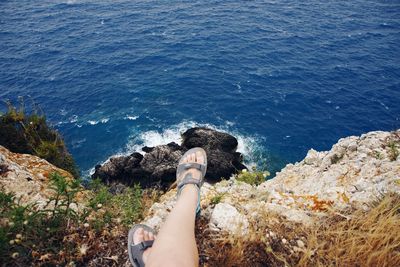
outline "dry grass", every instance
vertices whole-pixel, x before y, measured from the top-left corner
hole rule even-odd
[[[298,266],[308,266],[311,264],[315,266],[400,266],[400,195],[388,195],[380,201],[368,212],[358,211],[352,214],[350,220],[334,218],[309,232],[307,246],[307,251],[303,255],[299,262]]]
[[[292,266],[299,260],[299,256],[291,250],[289,242],[285,243],[282,242],[282,237],[285,233],[291,236],[298,236],[294,230],[293,225],[287,224],[278,224],[272,223],[269,228],[266,226],[273,221],[266,217],[265,225],[261,228],[251,231],[251,234],[245,238],[238,235],[234,236],[223,233],[210,231],[207,225],[208,222],[204,219],[199,221],[196,228],[196,236],[200,254],[200,265],[203,266]],[[274,235],[269,235],[270,231]],[[293,240],[297,240],[295,237]]]
[[[354,211],[349,219],[344,218],[350,216],[334,216],[319,222],[311,227],[307,228],[298,224],[282,223],[282,218],[269,214],[262,214],[263,221],[258,220],[257,229],[253,229],[253,233],[246,239],[210,232],[206,226],[207,222],[203,220],[198,221],[196,233],[200,251],[200,260],[201,266],[400,266],[400,195],[388,195],[375,203],[369,211]],[[299,246],[299,242],[304,243],[304,247]]]

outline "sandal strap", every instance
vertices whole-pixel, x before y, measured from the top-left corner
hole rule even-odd
[[[202,174],[204,174],[206,170],[206,166],[207,165],[198,163],[192,162],[188,163],[183,163],[179,164],[178,169],[177,171],[179,172],[185,170],[191,169],[193,168],[198,170],[202,172]]]
[[[136,266],[145,266],[143,260],[143,252],[148,248],[153,246],[154,240],[148,240],[134,245],[132,244],[130,248],[132,253],[134,262],[138,265]]]
[[[197,186],[198,192],[198,201],[196,209],[196,217],[200,215],[200,208],[201,210],[200,201],[200,188],[203,182],[202,180],[197,179],[193,178],[192,174],[191,173],[187,173],[189,174],[186,174],[183,180],[179,183],[178,187],[177,196],[179,196],[184,186],[188,184],[193,184]]]
[[[140,242],[142,243],[135,244],[131,244],[132,247],[137,247],[137,249],[145,251],[143,250],[145,250],[150,247],[152,247],[152,246],[154,242],[154,240],[149,240],[145,241]]]
[[[200,188],[203,182],[202,179],[199,179],[193,178],[192,173],[187,173],[184,178],[179,182],[178,187],[178,191],[180,191],[183,187],[184,186],[188,184],[193,184]]]

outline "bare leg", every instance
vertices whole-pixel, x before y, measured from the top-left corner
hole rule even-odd
[[[175,206],[169,215],[163,226],[162,226],[152,247],[146,250],[143,255],[143,259],[146,265],[151,267],[166,266],[198,266],[198,252],[196,244],[194,232],[195,222],[195,215],[198,199],[198,189],[196,185],[189,184],[184,186]],[[204,158],[201,153],[195,153],[187,156],[183,161],[186,162],[193,162],[204,163]],[[201,172],[195,169],[190,169],[183,173],[183,176],[191,171],[193,178],[201,178]],[[135,244],[144,240],[155,239],[154,237],[149,238],[147,231],[143,231],[144,239],[140,238],[136,239],[134,235]]]
[[[165,223],[161,228],[156,241],[154,243],[146,265],[151,267],[158,266],[198,266],[198,252],[195,240],[194,230],[195,224],[195,214],[198,198],[198,190],[195,185],[186,185],[183,189],[179,198],[175,206],[169,215]]]

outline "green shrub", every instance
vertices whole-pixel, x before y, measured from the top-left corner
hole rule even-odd
[[[255,167],[254,169],[253,167],[252,171],[243,170],[239,172],[236,176],[236,180],[239,181],[247,183],[253,185],[258,185],[264,182],[266,179],[270,174],[268,171],[256,171]]]
[[[26,153],[35,155],[47,160],[48,161],[58,167],[68,171],[75,177],[79,177],[79,173],[72,157],[67,150],[66,146],[59,133],[48,125],[46,121],[46,117],[42,114],[39,114],[36,107],[29,115],[25,112],[23,100],[20,100],[20,106],[17,110],[10,102],[6,102],[8,110],[5,114],[0,115],[0,145],[1,145],[16,153]]]
[[[105,185],[100,182],[100,179],[93,179],[90,184],[89,187],[94,193],[93,197],[90,199],[89,204],[90,207],[95,210],[100,208],[105,210],[104,215],[100,217],[101,221],[105,224],[110,214],[115,218],[119,220],[119,222],[126,226],[130,225],[134,222],[141,218],[142,214],[142,198],[143,192],[139,184],[133,186],[133,188],[129,187],[125,188],[122,193],[116,194],[114,195],[109,192],[109,188]],[[95,224],[99,225],[99,221]]]
[[[210,203],[211,205],[215,205],[221,202],[223,197],[226,194],[224,193],[219,193],[211,199]]]
[[[139,219],[142,213],[142,206],[141,202],[142,192],[140,185],[136,185],[132,188],[126,188],[122,194],[116,195],[113,199],[112,204],[120,216],[122,223],[126,225],[130,225],[131,224]]]

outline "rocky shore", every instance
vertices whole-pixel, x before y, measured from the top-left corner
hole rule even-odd
[[[143,147],[141,153],[137,152],[127,156],[122,156],[110,158],[107,162],[102,165],[97,165],[91,178],[99,178],[106,183],[122,183],[126,185],[132,185],[139,182],[143,188],[159,185],[163,188],[167,188],[175,182],[176,169],[179,160],[186,151],[194,147],[202,147],[207,152],[208,162],[206,181],[211,182],[217,182],[223,179],[227,179],[239,171],[247,168],[242,162],[242,155],[236,151],[238,143],[236,138],[226,133],[216,131],[211,129],[196,127],[188,130],[182,134],[182,141],[181,145],[174,142],[165,145],[161,145],[154,147]]]

